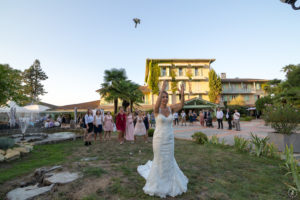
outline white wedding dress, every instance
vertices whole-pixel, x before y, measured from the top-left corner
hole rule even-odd
[[[187,187],[188,179],[183,173],[178,166],[176,161],[174,157],[174,137],[172,123],[173,125],[173,119],[170,107],[170,113],[168,117],[166,117],[159,112],[156,118],[156,126],[155,131],[153,137],[153,151],[154,155],[153,162],[149,160],[145,165],[140,165],[137,169],[138,173],[146,179],[146,183],[143,189],[145,193],[151,195],[151,196],[155,195],[163,198],[168,195],[174,197],[183,193],[187,191]]]

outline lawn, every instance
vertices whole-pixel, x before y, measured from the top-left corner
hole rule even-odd
[[[114,140],[102,143],[98,142],[89,147],[83,146],[83,142],[78,140],[54,144],[35,146],[35,151],[19,160],[8,163],[0,164],[0,199],[3,199],[8,191],[14,188],[27,175],[33,172],[36,168],[44,166],[51,166],[59,164],[70,171],[82,171],[83,177],[72,183],[57,187],[51,192],[35,199],[154,199],[159,199],[144,194],[142,189],[146,181],[136,172],[137,166],[144,163],[153,157],[152,148],[152,143],[144,144],[141,137],[137,144],[125,143],[123,146],[118,144],[115,135],[113,139]],[[277,200],[289,199],[287,195],[287,188],[283,182],[291,182],[279,168],[280,160],[254,157],[246,153],[239,153],[234,151],[231,147],[208,144],[202,146],[189,141],[175,140],[175,156],[179,166],[184,173],[189,179],[188,192],[177,198],[180,199],[234,199],[238,200],[245,199],[268,199]],[[79,161],[85,157],[96,157],[99,159],[92,161]]]

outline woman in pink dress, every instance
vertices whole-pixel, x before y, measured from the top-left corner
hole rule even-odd
[[[200,111],[199,115],[200,119],[200,123],[203,128],[204,126],[204,115],[203,111]]]
[[[108,134],[109,140],[111,140],[111,133],[113,130],[113,120],[111,115],[110,112],[107,112],[107,113],[104,118],[104,127],[103,127],[105,135],[104,134],[104,139],[105,141]]]
[[[134,138],[134,131],[133,116],[130,110],[131,109],[128,109],[126,123],[126,129],[125,136],[126,140],[131,141],[132,141],[133,144]]]
[[[134,133],[134,137],[136,141],[136,136],[144,136],[144,140],[146,144],[147,143],[146,128],[144,123],[144,119],[142,113],[142,111],[139,111],[138,114],[136,123]]]

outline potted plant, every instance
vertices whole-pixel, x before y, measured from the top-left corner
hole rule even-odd
[[[300,152],[300,135],[297,131],[298,126],[300,122],[300,111],[293,107],[293,106],[286,104],[282,105],[270,106],[267,106],[265,110],[264,119],[266,123],[266,125],[271,125],[271,127],[276,131],[272,133],[269,133],[270,140],[271,144],[273,141],[280,151],[284,151],[287,144],[288,146],[293,145],[294,147],[294,152]]]

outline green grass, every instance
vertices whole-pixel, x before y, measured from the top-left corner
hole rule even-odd
[[[18,160],[12,162],[0,164],[0,184],[4,183],[4,182],[15,178],[31,172],[35,169],[43,166],[58,165],[63,163],[68,155],[75,149],[77,142],[63,142],[65,143],[54,144],[40,145],[34,146],[34,151]]]
[[[123,146],[118,144],[115,137],[113,141],[94,144],[88,148],[83,146],[82,141],[73,141],[56,144],[37,146],[33,152],[19,160],[4,164],[0,164],[0,181],[3,186],[6,186],[8,180],[16,179],[20,176],[32,172],[37,168],[43,166],[50,166],[58,164],[62,164],[69,169],[83,172],[84,177],[79,180],[62,187],[58,187],[57,191],[50,194],[46,195],[44,199],[72,199],[75,192],[91,186],[88,183],[95,185],[101,181],[107,179],[106,183],[92,191],[85,192],[80,198],[85,200],[92,199],[160,199],[143,194],[143,188],[145,181],[136,171],[138,165],[145,163],[153,158],[152,147],[151,143],[146,144],[142,142],[142,138],[140,138],[137,144],[125,143]],[[189,179],[188,192],[177,198],[180,199],[234,199],[238,200],[243,199],[249,199],[280,200],[289,199],[287,195],[287,188],[284,184],[284,182],[292,183],[290,179],[284,175],[285,172],[280,170],[279,165],[282,161],[269,158],[252,156],[247,153],[236,152],[233,147],[209,144],[201,145],[189,141],[175,140],[175,157],[179,166],[183,172]],[[84,157],[92,157],[96,155],[99,159],[95,161],[81,162],[80,159]],[[0,199],[3,198],[6,191],[0,187]]]
[[[85,168],[83,171],[84,175],[87,176],[101,177],[103,173],[104,174],[107,173],[105,170],[99,167],[87,167],[89,168]]]

